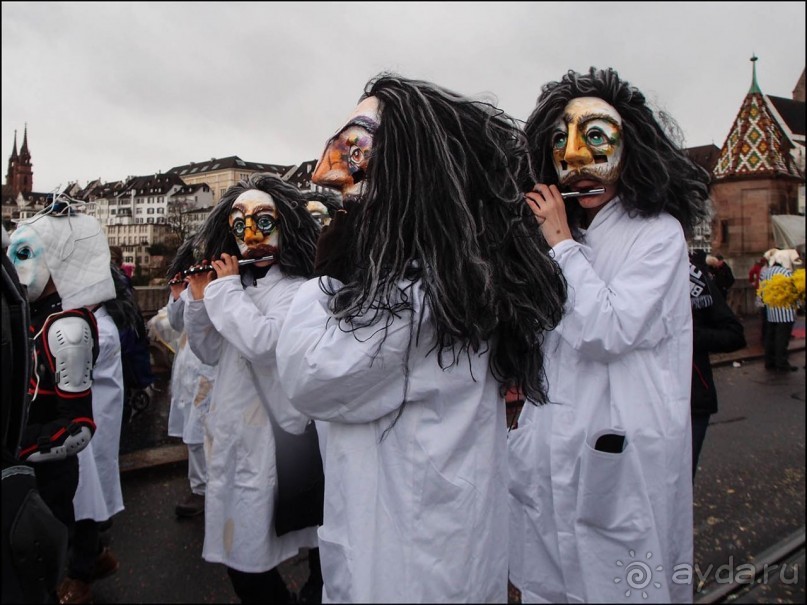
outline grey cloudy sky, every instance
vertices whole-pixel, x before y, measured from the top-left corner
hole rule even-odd
[[[792,2],[236,2],[2,2],[2,161],[8,162],[16,129],[20,146],[26,122],[34,169],[34,191],[47,192],[72,181],[121,180],[130,175],[151,174],[193,161],[236,155],[248,161],[290,165],[319,157],[325,141],[352,111],[368,79],[384,70],[434,82],[465,94],[493,96],[501,109],[522,120],[529,116],[542,83],[560,78],[568,68],[583,72],[590,66],[613,67],[680,123],[688,146],[723,143],[751,82],[751,55],[756,52],[758,82],[765,94],[789,98],[805,65],[805,2]]]

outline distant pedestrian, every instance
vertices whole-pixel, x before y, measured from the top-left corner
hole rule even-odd
[[[721,254],[717,254],[713,256],[709,254],[706,258],[706,263],[712,275],[714,281],[724,299],[728,301],[728,292],[735,282],[735,278],[732,270]]]
[[[795,322],[796,312],[795,306],[780,306],[766,302],[763,294],[768,324],[764,346],[765,369],[781,372],[789,372],[796,371],[797,367],[790,364],[788,360],[788,347],[793,326]],[[790,277],[794,266],[802,263],[797,252],[792,249],[781,250],[777,249],[771,249],[764,254],[768,261],[768,266],[762,269],[760,276],[760,288],[764,289],[767,283],[778,275]]]
[[[207,468],[204,449],[205,422],[209,409],[217,368],[202,362],[190,348],[184,326],[184,311],[188,295],[186,280],[177,273],[169,282],[170,292],[166,309],[169,326],[180,334],[171,373],[171,400],[168,422],[168,435],[182,438],[188,450],[188,469],[189,491],[183,500],[175,505],[175,514],[179,517],[190,517],[202,514],[204,510],[207,481]]]
[[[693,320],[693,353],[691,399],[692,429],[692,476],[694,480],[700,454],[711,416],[718,411],[718,399],[711,366],[710,353],[727,353],[743,348],[746,344],[743,325],[727,304],[711,278],[703,261],[694,253],[690,258],[690,298]]]

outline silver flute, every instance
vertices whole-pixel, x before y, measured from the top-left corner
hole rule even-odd
[[[195,265],[182,272],[182,276],[186,276],[214,270],[213,265],[207,264],[209,265]],[[268,255],[258,258],[241,259],[237,261],[239,266],[248,265],[264,261],[270,261],[274,260],[274,255]],[[175,280],[171,280],[168,285],[170,285]],[[173,283],[180,283],[179,280]]]
[[[247,265],[260,262],[274,260],[274,255],[268,255],[263,257],[257,258],[242,259],[238,261],[238,265],[241,266]]]
[[[574,198],[584,196],[601,194],[605,192],[605,188],[594,188],[589,190],[583,191],[577,191],[565,192],[561,193],[562,199]]]

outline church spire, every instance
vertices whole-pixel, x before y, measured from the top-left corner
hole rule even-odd
[[[28,149],[27,136],[27,123],[25,123],[24,136],[23,142],[20,151],[20,158],[30,157],[30,153]]]
[[[761,90],[757,82],[756,69],[756,62],[758,58],[753,52],[750,60],[752,63],[752,83],[750,88],[747,94],[752,94],[757,93],[761,94]]]
[[[13,150],[11,158],[11,160],[15,160],[18,158],[17,145],[17,131],[15,128],[14,135],[14,143]]]

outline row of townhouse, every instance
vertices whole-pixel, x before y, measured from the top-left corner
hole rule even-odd
[[[187,238],[196,233],[212,208],[228,188],[255,172],[269,173],[294,184],[304,191],[317,189],[309,180],[317,161],[313,160],[290,166],[245,161],[236,155],[202,162],[193,162],[151,175],[127,177],[125,181],[104,182],[99,178],[82,187],[76,182],[68,184],[63,193],[86,203],[86,212],[96,217],[102,225],[111,246],[120,246],[123,251],[124,263],[135,266],[138,276],[163,277],[165,269],[178,245]],[[52,199],[52,195],[20,191],[14,197],[4,184],[3,201],[3,224],[11,231],[16,220],[28,218],[46,206]]]

